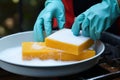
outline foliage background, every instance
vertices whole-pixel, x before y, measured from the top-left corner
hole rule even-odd
[[[0,37],[1,37],[11,34],[18,32],[24,31],[33,30],[33,27],[37,17],[40,11],[44,8],[44,4],[45,0],[0,0]]]

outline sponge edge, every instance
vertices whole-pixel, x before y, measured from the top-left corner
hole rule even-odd
[[[31,60],[37,58],[41,59],[42,60],[53,59],[54,60],[69,61],[77,61],[86,59],[94,56],[96,53],[94,50],[89,50],[89,49],[82,51],[80,55],[77,55],[69,54],[61,50],[56,49],[45,46],[45,43],[43,42],[23,42],[22,45],[22,56],[23,60]]]
[[[88,37],[86,37],[79,35],[81,36],[74,36],[70,29],[69,29],[63,28],[65,29],[62,29],[56,32],[45,38],[45,40],[46,46],[58,49],[65,51],[70,54],[79,55],[83,50],[87,49],[91,46],[93,45],[94,41]]]

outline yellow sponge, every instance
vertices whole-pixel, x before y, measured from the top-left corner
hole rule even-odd
[[[93,50],[85,50],[80,53],[82,54],[77,55],[69,54],[65,52],[62,50],[51,48],[46,46],[44,42],[23,42],[22,45],[22,56],[23,60],[30,60],[36,58],[38,58],[42,60],[52,59],[56,60],[69,61],[74,61],[83,60],[91,57],[95,55],[95,51]]]
[[[89,48],[94,42],[94,41],[87,37],[81,36],[82,35],[78,36],[74,36],[70,29],[64,29],[66,28],[62,29],[56,32],[45,38],[45,40],[46,46],[58,49],[65,51],[70,54],[78,55],[84,50]]]

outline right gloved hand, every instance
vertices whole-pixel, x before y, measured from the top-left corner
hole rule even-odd
[[[82,34],[85,36],[92,38],[93,40],[97,40],[101,38],[100,37],[103,31],[107,30],[114,22],[117,18],[118,17],[120,16],[120,9],[118,3],[118,1],[116,0],[102,0],[102,2],[94,5],[92,6],[84,12],[78,16],[76,18],[72,27],[72,31],[74,35],[78,36],[81,28],[82,30]]]
[[[43,28],[44,27],[46,35],[47,36],[51,34],[52,32],[52,22],[53,18],[56,18],[58,22],[58,26],[60,29],[63,28],[65,21],[64,6],[61,0],[47,0],[45,3],[45,7],[39,15],[35,23],[34,28],[34,40],[37,41],[44,41],[44,37]]]

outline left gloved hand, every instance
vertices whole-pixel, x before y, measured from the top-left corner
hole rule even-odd
[[[117,0],[103,0],[102,2],[95,5],[91,7],[87,10],[78,16],[76,18],[73,24],[72,29],[73,34],[77,36],[78,34],[79,36],[79,32],[82,27],[82,34],[85,36],[92,38],[94,40],[96,40],[100,38],[102,32],[109,28],[111,25],[120,14],[120,11],[119,6]]]
[[[46,0],[45,4],[45,8],[40,12],[39,16],[38,16],[34,26],[34,40],[38,42],[41,41],[43,42],[45,38],[44,32],[42,31],[44,31],[43,28],[45,29],[45,33],[47,37],[48,36],[52,33],[52,26],[53,18],[56,18],[58,22],[58,26],[60,30],[61,29],[64,27],[65,20],[64,7],[64,6],[61,0]]]

